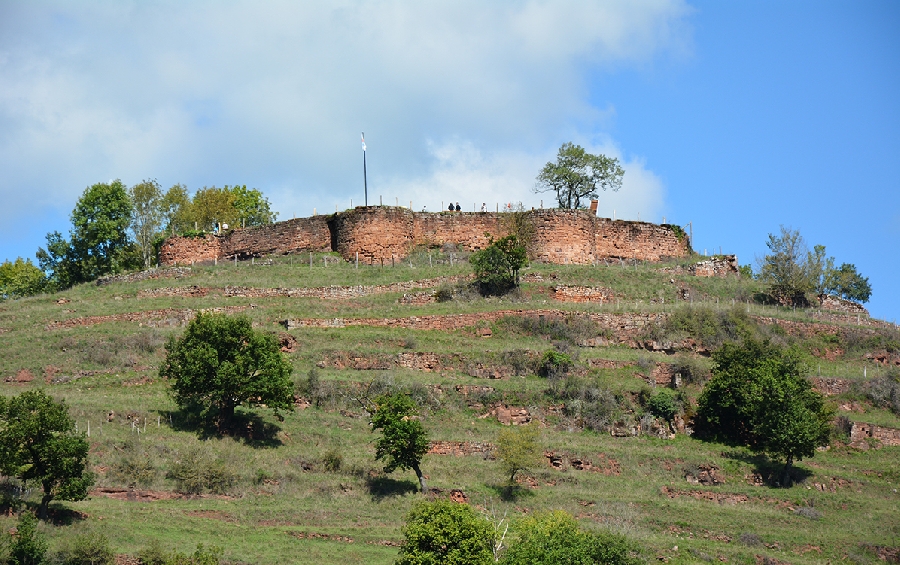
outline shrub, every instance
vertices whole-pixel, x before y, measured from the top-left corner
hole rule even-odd
[[[673,393],[668,389],[661,389],[652,396],[650,398],[647,406],[651,414],[657,417],[670,421],[674,418],[678,411]]]
[[[565,375],[572,368],[573,364],[571,357],[564,353],[551,349],[546,352],[541,359],[538,370],[538,374],[543,377],[551,379],[559,378]]]
[[[177,461],[172,464],[166,477],[175,481],[177,491],[189,494],[200,494],[208,491],[217,494],[225,494],[237,481],[237,475],[224,461],[217,459],[199,449],[189,449]]]
[[[553,341],[567,342],[576,344],[590,338],[595,337],[601,333],[599,326],[593,321],[587,317],[572,315],[564,317],[548,316],[505,316],[500,321],[500,326],[505,326],[531,336],[548,338]]]
[[[469,505],[456,503],[448,500],[437,500],[432,502],[420,502],[410,511],[403,529],[404,541],[400,549],[396,565],[476,565],[493,563],[492,543],[493,539],[493,528],[487,520],[476,514]]]
[[[516,527],[517,539],[512,543],[500,562],[506,565],[578,565],[585,563],[602,563],[606,565],[630,565],[640,563],[639,559],[631,554],[636,553],[635,549],[624,537],[607,532],[585,532],[580,529],[574,517],[562,510],[546,512],[537,512],[520,520]]]
[[[711,372],[708,366],[702,360],[686,355],[679,355],[676,359],[674,365],[674,369],[676,373],[681,375],[682,382],[686,384],[693,384],[702,385],[706,383],[711,376]]]
[[[900,416],[900,370],[892,368],[887,374],[880,377],[873,378],[857,386],[867,399],[876,407],[889,409]]]
[[[518,376],[522,375],[526,375],[534,370],[534,364],[528,351],[524,349],[513,349],[515,350],[505,351],[501,354],[501,361],[513,370],[514,375]]]
[[[617,415],[621,410],[620,401],[609,389],[597,387],[587,379],[576,378],[569,376],[562,380],[553,382],[547,392],[550,397],[557,401],[563,401],[563,413],[568,417],[578,419],[585,428],[596,431],[604,431],[615,419]]]
[[[65,553],[63,561],[64,565],[112,565],[115,561],[115,555],[110,547],[108,539],[104,535],[96,533],[91,533],[76,537],[74,543],[71,548]]]
[[[135,443],[129,442],[123,446],[123,453],[110,467],[110,477],[131,488],[138,486],[143,487],[148,487],[153,484],[158,474],[158,470],[154,464],[150,453]]]
[[[48,548],[48,544],[44,537],[37,529],[38,521],[34,514],[26,511],[19,515],[16,528],[16,535],[4,534],[10,538],[7,562],[11,565],[39,565],[43,563]]]
[[[323,465],[327,472],[339,472],[342,466],[343,458],[340,452],[336,449],[332,449],[323,454]]]

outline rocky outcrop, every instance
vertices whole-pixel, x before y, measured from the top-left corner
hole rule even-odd
[[[859,303],[828,294],[819,294],[818,299],[819,307],[826,310],[869,317],[869,312]]]

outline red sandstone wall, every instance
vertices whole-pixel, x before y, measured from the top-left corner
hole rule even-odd
[[[167,239],[161,246],[159,256],[159,262],[160,266],[186,265],[198,262],[213,261],[218,258],[222,257],[221,238],[213,235],[207,235],[203,237],[182,237],[178,236]]]
[[[203,238],[171,238],[164,243],[160,256],[160,265],[186,264],[197,261],[310,251],[338,251],[345,260],[354,260],[358,252],[360,261],[371,264],[403,259],[417,245],[435,246],[450,242],[470,251],[482,249],[488,245],[488,234],[496,238],[503,237],[502,216],[496,213],[414,213],[402,207],[361,207],[336,215],[297,219],[260,227],[236,230],[225,236],[207,236]],[[671,227],[639,222],[615,221],[597,218],[585,211],[547,209],[530,212],[536,233],[531,249],[534,260],[556,264],[589,264],[606,257],[657,261],[666,257],[680,257],[688,254],[688,240],[679,240]]]
[[[538,261],[557,264],[592,264],[595,259],[596,218],[586,212],[549,209],[532,211],[531,215],[535,232],[532,250],[533,258]]]
[[[668,257],[682,257],[689,254],[688,241],[686,237],[680,240],[671,226],[629,221],[616,221],[606,218],[599,218],[597,221],[595,251],[597,258],[632,258],[648,261],[658,261]]]
[[[244,258],[273,254],[285,254],[301,251],[331,251],[331,237],[328,224],[329,216],[315,216],[307,218],[300,218],[257,227],[235,230],[222,239],[224,256]]]
[[[357,252],[360,261],[371,264],[384,263],[389,264],[393,258],[399,259],[405,257],[413,247],[414,214],[407,209],[390,207],[359,207],[351,211],[335,215],[333,221],[335,233],[335,250],[347,260],[354,260]]]
[[[453,243],[468,251],[474,251],[485,248],[488,244],[488,238],[484,233],[489,233],[495,240],[507,234],[502,230],[501,215],[496,213],[447,213],[414,213],[413,245],[439,246],[445,243]]]

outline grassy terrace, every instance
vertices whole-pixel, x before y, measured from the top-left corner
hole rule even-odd
[[[548,309],[570,312],[712,312],[714,317],[736,312],[800,322],[818,322],[809,313],[755,304],[758,282],[738,279],[702,279],[670,271],[677,264],[533,265],[520,293],[500,299],[469,296],[447,302],[415,305],[399,303],[402,291],[341,300],[309,298],[225,298],[223,287],[289,288],[386,284],[470,273],[469,265],[439,254],[419,254],[395,268],[359,267],[333,260],[325,268],[322,255],[274,258],[272,264],[196,266],[186,278],[81,286],[65,292],[0,304],[0,378],[14,377],[26,368],[35,378],[29,382],[0,382],[0,393],[10,396],[37,386],[66,401],[81,430],[90,428],[91,460],[99,490],[86,501],[54,504],[56,521],[40,526],[55,548],[82,532],[103,532],[117,553],[134,555],[156,538],[165,548],[190,551],[199,543],[222,546],[227,560],[238,563],[392,563],[405,514],[418,497],[413,473],[383,474],[374,459],[373,434],[355,397],[363,386],[406,386],[425,407],[423,420],[433,440],[493,442],[501,425],[489,412],[494,403],[527,408],[542,424],[542,444],[547,451],[590,460],[599,472],[544,466],[531,469],[529,482],[510,494],[498,463],[482,455],[427,455],[422,466],[432,488],[462,490],[472,504],[517,516],[537,509],[564,508],[588,526],[623,532],[645,548],[646,561],[756,563],[765,557],[788,563],[880,562],[870,547],[900,547],[900,447],[859,450],[839,443],[798,465],[806,480],[790,489],[751,485],[754,474],[767,474],[771,464],[746,450],[702,442],[681,434],[672,439],[621,437],[585,429],[547,392],[550,385],[529,366],[516,376],[511,359],[535,359],[562,339],[576,362],[569,379],[573,386],[610,392],[613,419],[640,421],[639,394],[654,363],[689,362],[708,369],[709,359],[683,351],[671,356],[626,346],[578,347],[579,339],[599,335],[589,325],[569,323],[553,336],[510,319],[480,324],[493,330],[489,339],[470,329],[451,331],[406,330],[361,326],[291,330],[298,346],[289,354],[299,392],[304,393],[309,372],[315,368],[320,376],[320,407],[296,410],[279,423],[265,411],[253,437],[204,437],[179,414],[157,374],[167,339],[183,329],[157,320],[113,321],[67,329],[45,330],[50,321],[157,310],[238,307],[260,328],[283,334],[282,320],[308,318],[383,318]],[[864,358],[867,353],[900,348],[897,329],[867,330],[851,322],[831,323],[839,332],[799,337],[767,324],[758,331],[805,351],[812,374],[861,381],[885,375],[888,369]],[[324,361],[350,356],[393,360],[401,353],[435,353],[446,364],[438,370],[357,370]],[[221,473],[220,494],[181,495],[184,486],[168,476],[184,460]],[[853,391],[833,399],[850,419],[900,428],[898,416]],[[608,305],[556,302],[552,285],[606,286],[620,299]],[[709,487],[686,482],[684,474],[705,463],[719,467],[726,483]],[[193,285],[210,289],[207,296],[138,298],[140,291]],[[501,368],[506,378],[490,379],[471,376],[473,366]],[[650,328],[646,337],[676,339],[689,336],[672,328]],[[591,366],[592,358],[634,363],[610,370]],[[681,390],[687,403],[699,395],[700,383],[689,383]],[[491,387],[464,395],[456,385]],[[692,306],[677,297],[685,287],[694,298]],[[16,519],[4,515],[0,526],[10,528]],[[132,500],[118,491],[135,485]]]

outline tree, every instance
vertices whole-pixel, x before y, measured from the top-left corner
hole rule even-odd
[[[532,423],[527,425],[502,429],[498,434],[496,442],[496,455],[504,472],[508,477],[509,484],[515,484],[515,476],[518,472],[526,470],[538,464],[542,456],[542,451],[538,442],[540,432],[536,424]]]
[[[86,498],[88,490],[93,483],[93,475],[85,470],[89,446],[82,433],[75,432],[75,423],[69,415],[64,402],[57,402],[41,391],[27,391],[16,397],[0,399],[0,473],[17,477],[25,483],[36,482],[42,486],[43,494],[39,509],[39,517],[46,518],[48,505],[53,499],[78,501]]]
[[[516,236],[510,235],[495,241],[490,237],[488,247],[473,254],[470,258],[470,262],[473,266],[476,281],[481,287],[483,292],[494,294],[501,294],[519,285],[519,270],[527,264],[527,256],[525,246],[521,244]]]
[[[794,460],[813,456],[817,447],[828,445],[832,413],[825,405],[822,397],[804,376],[805,369],[796,352],[783,350],[769,342],[746,339],[742,344],[726,343],[713,354],[713,375],[698,399],[698,407],[694,422],[696,435],[705,439],[746,446],[751,449],[785,461],[784,484],[788,484],[790,468]]]
[[[582,531],[574,517],[561,510],[545,512],[537,512],[520,520],[516,528],[518,538],[512,543],[500,562],[506,565],[582,565],[598,563],[609,565],[635,565],[642,562],[631,554],[637,552],[624,537],[607,532],[594,533]]]
[[[65,240],[58,231],[47,234],[47,250],[40,248],[37,253],[39,264],[58,288],[67,288],[73,285],[94,280],[102,275],[118,272],[133,265],[134,257],[127,231],[131,223],[132,204],[125,187],[121,181],[117,180],[110,183],[99,183],[86,188],[71,215],[72,226],[70,241]]]
[[[834,294],[842,298],[865,303],[871,298],[872,289],[867,278],[858,273],[854,264],[843,263],[838,269],[832,269],[829,273],[825,287],[823,292]]]
[[[204,187],[196,191],[190,206],[188,216],[191,225],[189,229],[193,229],[194,225],[201,230],[212,231],[216,223],[236,226],[240,218],[239,213],[235,206],[235,196],[229,189],[213,187]]]
[[[381,430],[382,435],[376,442],[376,460],[385,459],[384,471],[389,474],[398,469],[403,470],[411,469],[416,473],[422,493],[427,492],[427,486],[419,465],[429,446],[426,429],[417,418],[419,411],[417,405],[406,393],[381,394],[374,401],[374,411],[371,417],[372,431]]]
[[[437,500],[432,502],[422,501],[415,505],[408,515],[403,531],[404,541],[400,549],[397,565],[486,565],[494,562],[492,550],[493,528],[486,519],[476,514],[470,506],[446,500]]]
[[[176,184],[169,188],[163,196],[160,202],[160,212],[162,225],[165,232],[172,235],[193,229],[193,225],[190,216],[191,199],[185,186],[180,184]]]
[[[770,294],[782,303],[803,305],[807,303],[806,295],[816,289],[823,265],[821,258],[824,253],[824,247],[817,248],[815,255],[810,253],[803,238],[798,231],[781,226],[779,236],[769,234],[766,244],[771,253],[759,260],[759,279],[769,284]]]
[[[237,406],[251,406],[264,405],[274,410],[277,417],[280,410],[293,410],[293,384],[289,377],[293,367],[283,356],[277,341],[272,335],[254,331],[248,317],[200,313],[188,326],[184,334],[178,339],[172,337],[165,346],[167,353],[165,361],[160,370],[161,378],[172,379],[172,390],[177,405],[188,410],[198,410],[203,417],[215,418],[220,430],[226,429],[231,423]]]
[[[246,185],[236,185],[230,188],[226,185],[225,190],[230,191],[234,198],[234,207],[237,213],[238,221],[243,221],[243,225],[248,226],[256,226],[270,224],[274,222],[278,214],[271,212],[269,202],[258,189],[247,189]]]
[[[618,191],[621,187],[624,171],[617,158],[610,158],[602,154],[594,155],[587,153],[581,146],[566,142],[559,148],[556,163],[548,162],[539,173],[535,187],[535,192],[555,192],[560,209],[583,209],[582,199],[597,198],[597,189]]]
[[[0,265],[0,301],[34,295],[43,291],[47,286],[47,280],[42,270],[32,264],[30,259],[17,258],[15,262],[5,261]]]
[[[153,243],[162,225],[162,192],[159,183],[155,180],[145,180],[129,189],[129,195],[133,204],[132,218],[130,226],[135,240],[141,252],[144,268],[149,268],[152,264],[154,253]]]

